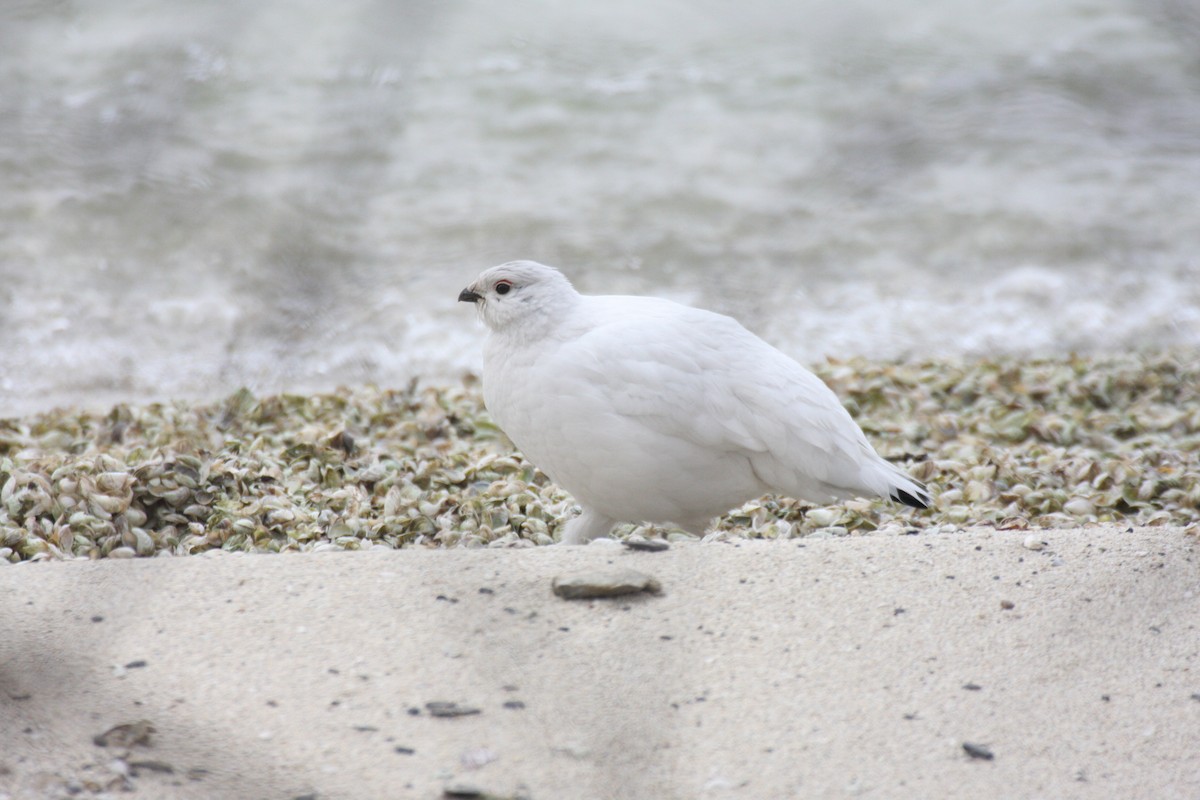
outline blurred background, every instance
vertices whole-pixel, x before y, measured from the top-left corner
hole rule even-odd
[[[853,355],[890,359],[1193,348],[1200,344],[1200,4],[1193,0],[956,0],[828,2],[798,0],[436,1],[204,2],[6,0],[0,7],[0,417],[66,404],[98,408],[116,401],[216,397],[237,389],[306,391],[364,382],[399,386],[412,378],[455,380],[478,365],[483,330],[456,294],[481,268],[529,257],[561,267],[584,292],[657,294],[727,312],[802,361]]]

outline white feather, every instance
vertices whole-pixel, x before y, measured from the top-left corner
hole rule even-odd
[[[581,296],[557,270],[532,262],[513,262],[485,271],[459,298],[473,299],[490,331],[485,350],[483,377],[485,401],[494,419],[525,455],[578,501],[585,513],[568,526],[562,541],[579,542],[604,533],[618,521],[671,522],[701,531],[712,518],[759,495],[775,493],[821,503],[857,496],[908,497],[928,504],[925,488],[878,456],[833,392],[815,375],[728,317],[651,297]],[[502,294],[495,289],[505,283],[512,287]]]

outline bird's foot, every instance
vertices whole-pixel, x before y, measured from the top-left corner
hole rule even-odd
[[[581,515],[571,520],[565,525],[560,540],[560,544],[571,545],[581,545],[608,533],[616,521],[586,510]]]

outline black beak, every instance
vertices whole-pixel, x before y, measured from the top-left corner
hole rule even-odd
[[[461,291],[458,297],[458,301],[475,303],[483,299],[481,295],[468,288]]]

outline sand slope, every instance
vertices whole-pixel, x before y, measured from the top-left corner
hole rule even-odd
[[[72,780],[85,788],[111,782],[124,749],[93,745],[92,737],[117,724],[146,719],[157,729],[149,744],[131,747],[124,763],[151,761],[129,780],[137,798],[436,798],[447,783],[467,782],[500,796],[547,798],[982,797],[1200,797],[1200,564],[1195,537],[1174,529],[1093,528],[1042,532],[1044,551],[1025,549],[1025,532],[969,531],[961,534],[679,545],[664,553],[631,553],[613,546],[513,550],[405,551],[29,564],[0,570],[0,798],[63,797]],[[564,601],[551,594],[552,576],[609,562],[646,571],[663,581],[665,594],[624,600]],[[478,715],[435,719],[423,708],[428,701],[452,701],[481,709]],[[971,759],[961,749],[964,741],[988,746],[994,760]]]

